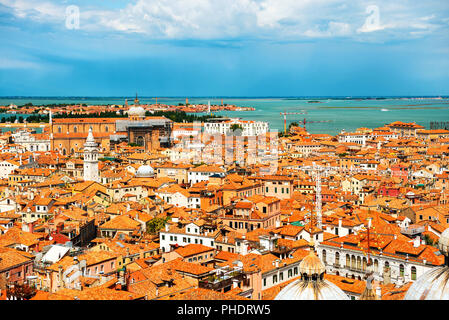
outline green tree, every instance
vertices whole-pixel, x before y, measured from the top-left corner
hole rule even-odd
[[[433,240],[430,236],[426,234],[425,236],[424,234],[424,239],[426,244],[429,245],[433,246],[435,244]]]
[[[148,221],[146,227],[147,233],[152,234],[156,234],[160,230],[165,227],[165,225],[168,220],[169,219],[157,218],[153,218],[152,220]]]
[[[241,125],[237,124],[233,124],[230,126],[229,133],[229,134],[236,135],[236,136],[240,136],[242,135],[243,127]]]

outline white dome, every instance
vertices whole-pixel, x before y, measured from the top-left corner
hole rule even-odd
[[[448,284],[449,274],[449,268],[446,266],[434,268],[428,271],[418,278],[410,287],[404,297],[404,300],[449,300],[449,288]]]
[[[139,107],[131,107],[128,111],[128,116],[140,116],[144,117],[145,115],[145,109],[143,107],[137,106]]]
[[[328,280],[306,281],[299,279],[289,284],[279,292],[275,299],[276,300],[349,300],[349,297],[337,286]]]
[[[151,166],[147,165],[143,165],[139,167],[136,173],[136,176],[141,177],[149,177],[154,175],[154,170]]]
[[[309,254],[302,260],[299,266],[299,270],[301,278],[289,284],[279,292],[275,299],[276,300],[349,300],[349,297],[336,285],[324,279],[325,266],[316,254],[312,248]]]
[[[449,300],[449,268],[448,264],[449,262],[448,258],[449,248],[449,227],[441,234],[438,246],[440,251],[445,257],[445,265],[431,269],[418,278],[410,287],[405,295],[404,300]]]

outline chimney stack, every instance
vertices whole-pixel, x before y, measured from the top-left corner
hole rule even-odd
[[[379,286],[377,287],[376,288],[376,294],[379,300],[381,300],[381,287]]]
[[[416,248],[420,246],[421,244],[421,240],[419,236],[415,236],[417,237],[413,240],[413,246]]]

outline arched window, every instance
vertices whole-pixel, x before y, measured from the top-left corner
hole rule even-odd
[[[346,254],[346,267],[349,268],[350,268],[351,264],[351,260],[349,254]]]
[[[73,131],[74,129],[74,133],[77,133],[78,132],[77,127],[78,126],[74,126]]]
[[[328,263],[326,261],[326,250],[323,250],[322,253],[322,259],[324,264]]]
[[[109,130],[108,126],[105,126],[105,132],[108,132]]]
[[[61,133],[62,131],[62,129],[59,125],[58,129],[58,133]]]
[[[63,151],[63,155],[66,155],[66,149],[64,147]]]
[[[362,270],[365,271],[367,266],[367,260],[364,256],[362,264]]]
[[[389,263],[387,260],[384,265],[384,270],[385,272],[388,271],[389,267]]]
[[[400,264],[399,268],[400,276],[403,277],[404,275],[404,268],[405,270],[404,265]]]
[[[338,265],[339,265],[339,261],[340,257],[339,252],[336,252],[335,257],[335,264]]]
[[[377,259],[375,260],[374,261],[374,271],[377,272],[378,272],[378,268],[379,264]]]
[[[411,269],[411,280],[416,280],[417,276],[417,270],[415,266],[412,266]]]
[[[353,254],[351,258],[351,267],[354,269],[356,269],[356,258]]]
[[[360,270],[361,270],[362,266],[361,268],[361,258],[359,257],[357,257],[357,269]]]
[[[139,146],[144,146],[144,138],[142,136],[138,136],[136,139],[136,142],[135,143]]]

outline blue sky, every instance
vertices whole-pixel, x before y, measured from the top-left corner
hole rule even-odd
[[[2,39],[0,50],[0,95],[45,96],[128,96],[138,91],[141,96],[305,96],[410,95],[449,95],[449,2],[432,0],[418,1],[266,0],[83,0],[61,1],[39,0],[0,0],[0,32]],[[79,28],[71,28],[74,15],[66,16],[68,6],[75,6],[79,11]]]

